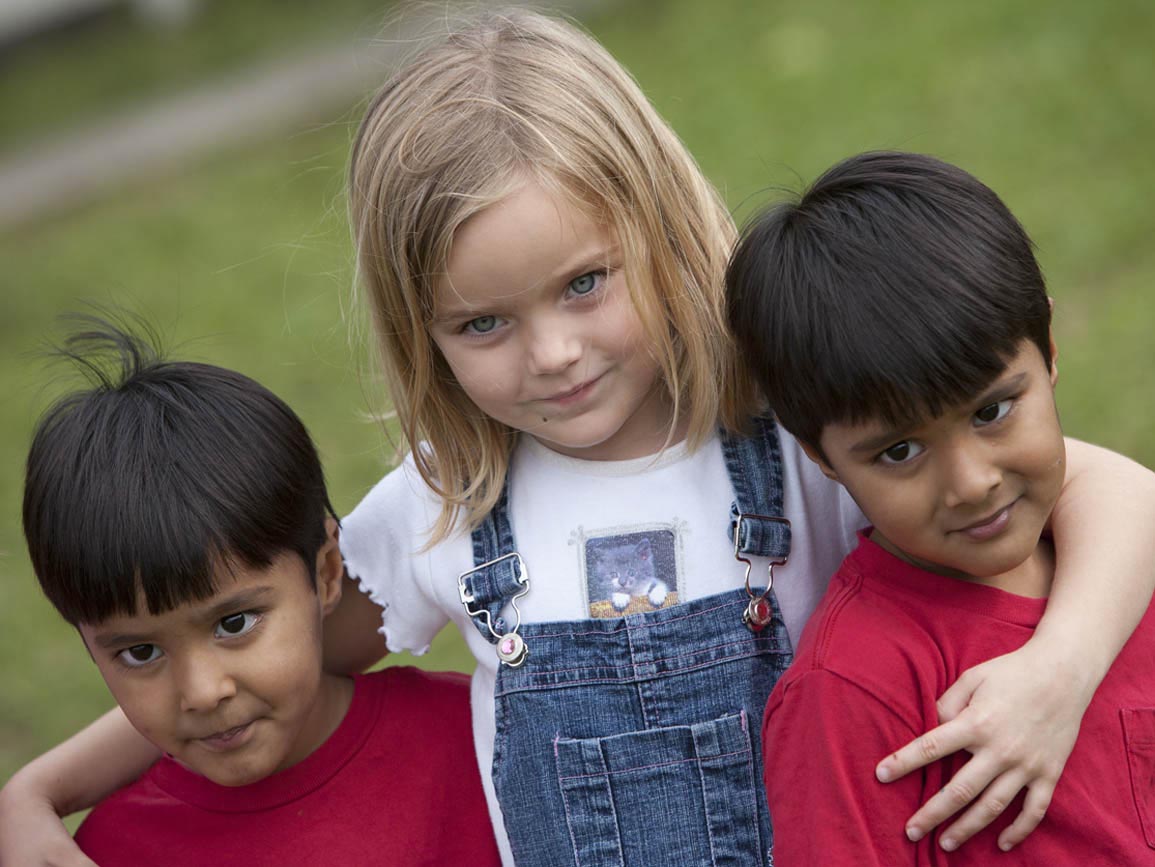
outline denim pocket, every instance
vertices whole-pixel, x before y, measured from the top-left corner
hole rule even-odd
[[[1125,709],[1120,711],[1127,753],[1132,793],[1146,841],[1149,847],[1155,848],[1155,708]]]
[[[587,739],[557,739],[554,744],[558,779],[564,802],[567,825],[578,867],[698,867],[745,867],[766,863],[770,841],[761,841],[758,804],[762,798],[747,714],[738,713],[707,722]]]

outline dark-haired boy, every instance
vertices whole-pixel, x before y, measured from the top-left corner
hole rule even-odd
[[[37,427],[27,464],[23,523],[33,565],[46,596],[75,627],[129,722],[165,754],[142,778],[99,804],[76,833],[81,849],[101,865],[499,863],[473,753],[466,678],[397,668],[349,679],[322,671],[322,622],[339,601],[343,571],[335,519],[315,448],[299,418],[271,392],[241,374],[209,365],[164,361],[140,338],[94,318],[64,346],[92,379],[92,387],[69,395],[50,408]]]
[[[851,158],[828,170],[799,200],[765,212],[742,239],[728,274],[730,319],[781,424],[795,435],[827,475],[845,485],[872,524],[841,567],[802,636],[795,662],[771,695],[764,721],[765,774],[778,865],[1029,864],[1155,864],[1155,708],[1155,624],[1150,609],[1098,689],[1043,824],[1011,853],[1000,853],[996,839],[1018,811],[1013,808],[956,853],[943,852],[934,834],[912,845],[896,830],[965,763],[958,753],[886,786],[873,782],[873,760],[938,724],[936,699],[965,669],[1023,645],[1042,616],[1054,569],[1054,550],[1044,534],[1064,480],[1065,448],[1052,393],[1056,375],[1049,302],[1029,238],[995,194],[964,171],[923,155],[874,152]]]

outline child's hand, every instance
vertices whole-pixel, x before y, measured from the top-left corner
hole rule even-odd
[[[881,782],[888,782],[965,748],[973,756],[940,792],[927,801],[907,822],[906,831],[910,840],[918,840],[964,807],[971,807],[940,836],[940,846],[950,852],[995,820],[1025,786],[1028,790],[1022,811],[999,836],[999,845],[1005,852],[1024,840],[1043,820],[1058,779],[1073,748],[1083,714],[1094,690],[1075,688],[1076,677],[1066,678],[1056,667],[1057,660],[1029,643],[1018,651],[995,658],[966,671],[937,703],[941,724],[882,761],[876,771]]]
[[[0,791],[0,864],[4,867],[96,867],[95,863],[82,854],[49,802],[20,792],[10,784]]]

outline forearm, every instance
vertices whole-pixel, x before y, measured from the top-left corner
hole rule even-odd
[[[382,609],[360,590],[354,580],[346,575],[343,579],[342,596],[338,606],[326,618],[324,624],[324,669],[333,674],[343,675],[359,673],[385,656],[388,651],[383,637],[379,631],[382,621]]]
[[[62,816],[93,806],[108,795],[141,776],[161,755],[160,751],[135,730],[118,708],[114,708],[89,726],[18,771],[4,787],[3,796],[9,804],[15,798],[32,798],[48,804],[57,815]]]
[[[1032,641],[1069,663],[1070,673],[1082,681],[1080,685],[1092,693],[1148,608],[1155,582],[1155,475],[1133,461],[1099,447],[1067,439],[1067,480],[1052,516],[1052,529],[1056,551],[1056,575],[1047,609]]]

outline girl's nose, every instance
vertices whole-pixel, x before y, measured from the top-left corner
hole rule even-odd
[[[534,328],[529,336],[527,356],[527,365],[530,372],[536,375],[548,375],[562,373],[581,358],[583,353],[583,342],[578,332],[564,325],[552,317]]]

